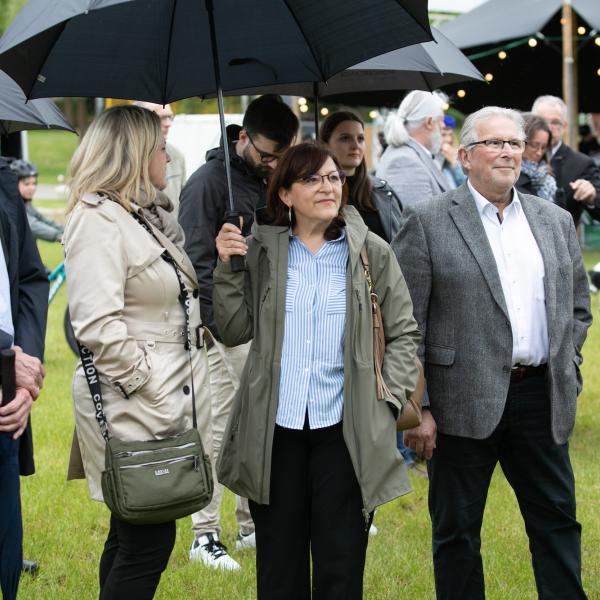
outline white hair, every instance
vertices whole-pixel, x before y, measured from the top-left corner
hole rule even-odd
[[[560,108],[563,117],[563,121],[566,122],[568,114],[567,106],[563,99],[559,97],[551,95],[544,95],[537,97],[532,106],[531,112],[539,116],[538,110],[540,106],[544,104],[554,106]]]
[[[489,119],[499,117],[511,120],[517,127],[519,138],[525,140],[524,120],[522,114],[514,109],[492,106],[487,106],[469,115],[465,120],[462,129],[460,139],[460,147],[466,148],[475,142],[479,141],[477,130],[478,126],[483,122]]]
[[[416,90],[409,93],[402,101],[397,111],[394,111],[389,114],[384,125],[384,133],[387,143],[395,147],[405,144],[409,138],[409,132],[413,131],[421,127],[428,118],[437,118],[443,116],[446,105],[446,101],[444,97],[439,94]]]

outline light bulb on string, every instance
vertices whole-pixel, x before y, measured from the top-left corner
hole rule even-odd
[[[484,77],[484,78],[487,82],[491,82],[492,81],[494,77],[492,73],[486,73]]]
[[[457,96],[460,98],[464,98],[466,95],[466,91],[463,89],[459,89],[457,92]]]
[[[507,57],[508,56],[506,52],[505,51],[501,51],[499,52],[498,53],[498,58],[501,60],[505,60]]]
[[[535,48],[538,44],[538,41],[534,38],[529,38],[528,43],[528,44],[531,48]]]

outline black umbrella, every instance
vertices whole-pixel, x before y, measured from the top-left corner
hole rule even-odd
[[[30,97],[73,96],[91,96],[138,99],[162,103],[217,92],[223,139],[226,139],[223,113],[222,90],[307,81],[324,81],[349,66],[396,48],[431,40],[426,1],[420,0],[255,0],[135,0],[73,0],[51,3],[46,0],[31,0],[16,18],[0,41],[0,67],[12,76]],[[235,212],[230,180],[228,149],[224,143],[230,207]]]
[[[369,59],[351,67],[335,75],[326,81],[314,84],[309,82],[276,85],[268,87],[268,92],[296,96],[326,98],[348,104],[372,106],[380,106],[394,104],[400,100],[403,91],[416,89],[430,91],[465,80],[485,81],[483,76],[462,52],[436,28],[432,26],[434,41],[422,43],[399,49]],[[252,95],[264,93],[265,88],[254,88],[229,91],[227,95]]]
[[[0,71],[0,135],[6,135],[24,130],[43,129],[62,129],[75,133],[74,128],[69,124],[55,104],[50,99],[38,99],[27,102],[25,95],[19,86],[4,72]]]

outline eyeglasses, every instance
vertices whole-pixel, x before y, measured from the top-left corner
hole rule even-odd
[[[265,164],[269,164],[280,159],[280,154],[273,154],[262,151],[257,147],[248,132],[246,130],[246,134],[252,146],[259,155],[261,163]]]
[[[543,153],[547,152],[548,146],[546,145],[533,142],[527,142],[527,146],[531,149],[536,152],[540,151]]]
[[[298,181],[307,187],[314,188],[320,187],[325,181],[326,178],[332,186],[343,186],[346,179],[345,173],[341,171],[334,171],[325,175],[317,174],[313,174],[300,179]]]
[[[494,152],[501,152],[503,149],[505,144],[508,144],[511,150],[516,153],[521,153],[525,150],[526,143],[524,140],[514,139],[509,140],[493,139],[486,139],[468,144],[468,148],[477,145],[484,145],[488,149]]]
[[[553,120],[548,120],[546,121],[549,126],[553,126],[557,127],[564,126],[565,122],[559,119],[551,119]]]

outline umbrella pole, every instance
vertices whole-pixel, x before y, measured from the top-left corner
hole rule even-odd
[[[214,18],[214,11],[213,0],[206,0],[206,9],[208,13],[215,82],[217,89],[217,97],[221,131],[224,153],[226,177],[228,193],[229,210],[226,216],[226,222],[231,223],[241,228],[240,213],[235,208],[232,185],[229,145],[228,141],[224,116],[224,110],[223,93],[220,75],[220,69],[215,27]],[[232,271],[237,272],[245,270],[245,260],[243,256],[231,256],[231,263]]]
[[[313,86],[313,92],[314,114],[315,136],[316,141],[319,137],[319,96],[318,83],[314,81]]]

